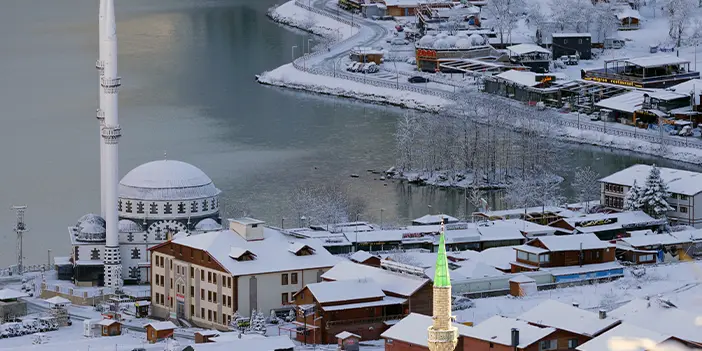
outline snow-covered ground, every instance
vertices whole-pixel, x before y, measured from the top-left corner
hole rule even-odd
[[[295,5],[295,1],[291,0],[275,8],[270,9],[268,14],[271,19],[277,22],[290,26],[304,30],[323,37],[333,39],[345,39],[357,33],[358,29],[330,18],[307,10]]]

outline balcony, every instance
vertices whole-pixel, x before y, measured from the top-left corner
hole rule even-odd
[[[373,317],[354,319],[341,320],[329,321],[326,324],[326,330],[333,326],[338,325],[349,325],[368,324],[381,323],[390,320],[403,319],[406,315],[401,314],[399,315],[390,315],[377,317]]]

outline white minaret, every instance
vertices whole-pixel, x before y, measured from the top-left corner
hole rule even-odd
[[[99,57],[96,63],[96,67],[99,74],[99,105],[97,111],[97,118],[99,122],[100,148],[100,198],[101,210],[100,214],[104,219],[106,214],[105,201],[105,144],[101,134],[104,126],[105,113],[104,110],[105,105],[103,89],[100,87],[102,78],[104,75],[104,67],[105,53],[103,35],[104,37],[104,20],[105,0],[100,0],[99,7]]]
[[[104,51],[104,75],[101,79],[101,85],[103,89],[105,124],[101,131],[105,147],[105,210],[106,232],[106,244],[104,257],[105,277],[105,286],[109,288],[121,289],[123,283],[122,276],[118,237],[118,198],[117,194],[118,184],[118,143],[121,133],[118,118],[118,91],[121,84],[121,79],[118,75],[117,63],[117,43],[114,7],[114,0],[104,0],[104,30],[102,38]]]

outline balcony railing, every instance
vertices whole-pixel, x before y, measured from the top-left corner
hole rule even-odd
[[[354,319],[340,320],[330,321],[326,323],[326,329],[328,329],[332,326],[339,325],[346,325],[369,324],[381,322],[390,320],[401,319],[405,317],[405,315],[388,315],[386,316],[374,317]]]

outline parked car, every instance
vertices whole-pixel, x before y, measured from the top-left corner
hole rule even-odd
[[[578,65],[578,57],[575,55],[563,55],[565,56],[562,56],[558,59],[565,65]]]
[[[429,82],[429,79],[421,76],[415,76],[408,78],[408,82],[413,83],[425,83]]]
[[[360,62],[356,62],[352,64],[349,70],[349,71],[353,72],[357,72],[361,65],[361,63]]]
[[[400,25],[396,25],[395,28],[397,32],[402,32],[404,31],[404,27]]]
[[[378,65],[374,62],[371,62],[367,64],[365,68],[367,74],[368,73],[376,73],[380,70],[379,69]]]
[[[409,41],[405,39],[401,38],[397,37],[399,38],[394,38],[390,40],[390,44],[393,45],[408,45],[409,43]]]

